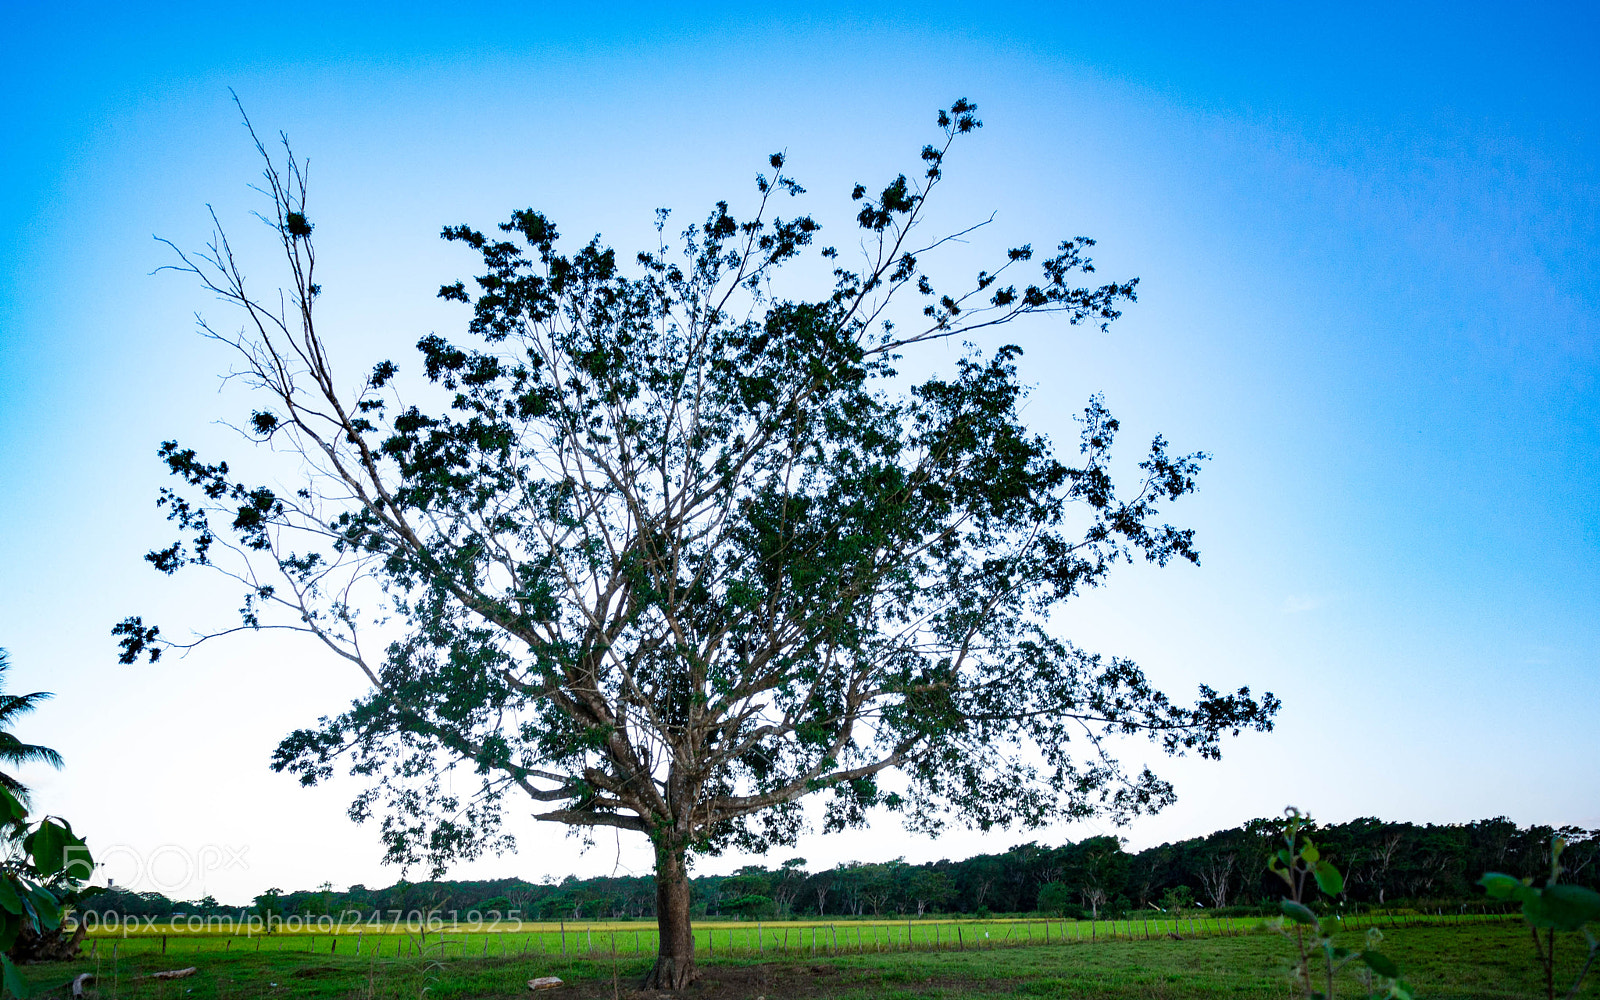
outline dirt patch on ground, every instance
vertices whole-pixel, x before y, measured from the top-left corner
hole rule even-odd
[[[826,964],[763,964],[759,965],[701,967],[699,980],[687,990],[668,992],[640,990],[633,976],[613,982],[589,980],[572,982],[553,990],[535,995],[552,1000],[604,1000],[621,996],[630,1000],[816,1000],[846,995],[874,995],[886,986],[883,976],[875,970],[840,969]],[[969,978],[939,977],[916,977],[916,986],[926,992],[946,992],[961,996],[995,992],[995,984]],[[894,985],[905,986],[905,980],[897,978]]]

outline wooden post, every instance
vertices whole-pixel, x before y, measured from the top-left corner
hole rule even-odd
[[[962,932],[960,927],[958,924],[955,929],[956,929],[958,940],[958,951],[964,950],[964,942]]]
[[[362,938],[364,931],[358,929],[358,938],[356,948],[356,957],[360,958],[362,946]]]
[[[560,926],[561,953],[564,957],[566,954],[566,945],[564,925],[564,919],[559,922]]]
[[[764,955],[764,946],[762,938],[762,927],[759,918],[757,921],[757,946],[758,956]]]
[[[166,935],[162,935],[162,945],[161,954],[164,955],[167,953],[167,948],[168,940]]]

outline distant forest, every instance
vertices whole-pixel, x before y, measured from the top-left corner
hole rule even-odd
[[[1053,847],[1030,843],[960,861],[852,863],[812,872],[803,858],[793,858],[774,868],[750,865],[731,875],[706,875],[692,878],[694,915],[719,919],[1035,914],[1081,917],[1114,916],[1136,910],[1204,907],[1212,911],[1251,911],[1277,903],[1282,885],[1265,867],[1282,821],[1257,819],[1231,830],[1129,853],[1115,837],[1101,836]],[[1470,907],[1485,899],[1475,882],[1486,870],[1542,879],[1548,876],[1552,836],[1567,838],[1563,880],[1600,889],[1600,830],[1519,826],[1504,818],[1449,825],[1420,825],[1365,818],[1314,828],[1317,846],[1346,873],[1344,905],[1395,907]],[[252,912],[311,915],[385,912],[495,912],[528,920],[654,919],[655,879],[645,875],[534,882],[520,880],[400,882],[385,889],[271,891],[256,898]],[[240,912],[211,898],[178,902],[159,894],[112,890],[85,903],[89,909],[155,917]]]

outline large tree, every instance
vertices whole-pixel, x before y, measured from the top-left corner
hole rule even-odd
[[[569,251],[543,213],[519,210],[494,233],[456,225],[442,234],[481,256],[483,274],[439,291],[472,311],[464,339],[420,338],[421,379],[406,384],[386,359],[347,394],[314,316],[319,291],[304,171],[284,141],[281,160],[263,148],[268,221],[286,263],[286,295],[256,295],[224,234],[176,264],[244,313],[241,333],[204,332],[236,350],[239,376],[260,394],[245,435],[294,459],[295,490],[249,484],[173,441],[159,452],[181,484],[160,497],[184,537],[147,558],[162,572],[197,564],[221,570],[245,587],[244,627],[304,629],[364,674],[371,690],[343,713],[285,738],[273,765],[316,783],[343,760],[369,785],[350,809],[357,820],[380,814],[389,861],[435,865],[509,846],[499,822],[509,797],[525,796],[540,821],[641,832],[655,844],[661,950],[649,983],[676,988],[694,977],[686,870],[690,854],[794,842],[806,795],[825,796],[827,828],[864,823],[872,806],[901,812],[912,829],[933,831],[953,817],[981,826],[1156,810],[1174,799],[1172,786],[1148,769],[1118,763],[1116,737],[1146,736],[1167,752],[1217,756],[1224,735],[1269,726],[1277,701],[1203,687],[1190,707],[1171,702],[1129,661],[1083,651],[1051,629],[1051,612],[1126,561],[1197,561],[1192,532],[1162,523],[1161,507],[1193,490],[1201,456],[1173,454],[1157,436],[1130,492],[1114,487],[1109,461],[1118,424],[1098,397],[1087,402],[1077,455],[1067,459],[1021,421],[1017,345],[975,343],[1028,316],[1104,328],[1134,296],[1134,281],[1084,285],[1092,240],[1068,239],[1041,260],[1028,245],[999,252],[991,268],[948,290],[935,263],[969,231],[925,236],[927,211],[953,144],[981,125],[966,100],[938,113],[939,136],[914,174],[851,192],[858,229],[847,253],[820,244],[812,217],[776,215],[776,201],[804,193],[775,154],[746,215],[724,202],[673,240],[660,212],[657,246],[624,258],[596,239]],[[170,646],[156,627],[133,617],[118,625],[125,663]],[[911,378],[945,358],[944,341],[967,345],[947,371]],[[785,294],[785,264],[817,295]],[[444,779],[461,768],[476,776],[467,795]],[[361,639],[379,617],[381,649]]]

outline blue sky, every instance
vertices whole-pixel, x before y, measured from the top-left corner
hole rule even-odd
[[[1089,647],[1133,656],[1172,688],[1249,683],[1286,700],[1278,732],[1240,740],[1221,763],[1179,762],[1179,805],[1120,832],[1136,846],[1204,832],[1296,804],[1330,820],[1369,814],[1443,823],[1505,813],[1521,822],[1600,824],[1594,709],[1600,702],[1600,257],[1597,13],[1581,6],[1356,7],[988,5],[780,9],[614,5],[599,12],[531,7],[250,8],[11,4],[0,8],[0,426],[0,645],[12,650],[14,689],[59,692],[22,732],[67,754],[63,774],[33,773],[42,800],[121,858],[248,857],[172,891],[242,899],[266,886],[387,881],[374,834],[343,819],[351,785],[305,792],[265,767],[278,737],[348,699],[355,679],[305,645],[245,638],[141,669],[116,666],[108,626],[131,612],[179,627],[223,620],[236,602],[204,580],[160,579],[139,558],[168,535],[155,507],[157,442],[174,435],[231,458],[242,450],[216,423],[247,403],[218,384],[228,360],[193,334],[193,312],[222,317],[195,287],[166,272],[157,234],[191,247],[208,237],[207,203],[235,235],[248,237],[257,165],[227,93],[233,87],[263,131],[285,130],[310,160],[325,285],[324,320],[351,372],[461,321],[431,293],[471,264],[436,237],[443,223],[491,224],[516,207],[539,206],[572,236],[601,232],[625,249],[643,237],[657,205],[694,217],[718,197],[744,197],[767,152],[785,148],[816,213],[838,212],[849,185],[910,168],[937,106],[963,94],[978,102],[987,127],[952,162],[945,206],[951,223],[995,216],[993,246],[1092,234],[1103,275],[1141,277],[1140,299],[1108,337],[1042,327],[1020,330],[1036,425],[1066,443],[1086,395],[1103,390],[1133,446],[1156,432],[1215,455],[1180,519],[1198,528],[1203,566],[1129,572],[1061,617],[1060,629]],[[1096,828],[910,843],[889,818],[866,832],[805,840],[797,852],[815,861],[957,855]],[[602,844],[586,855],[556,831],[525,829],[522,854],[469,869],[532,876],[648,866],[638,846]]]

